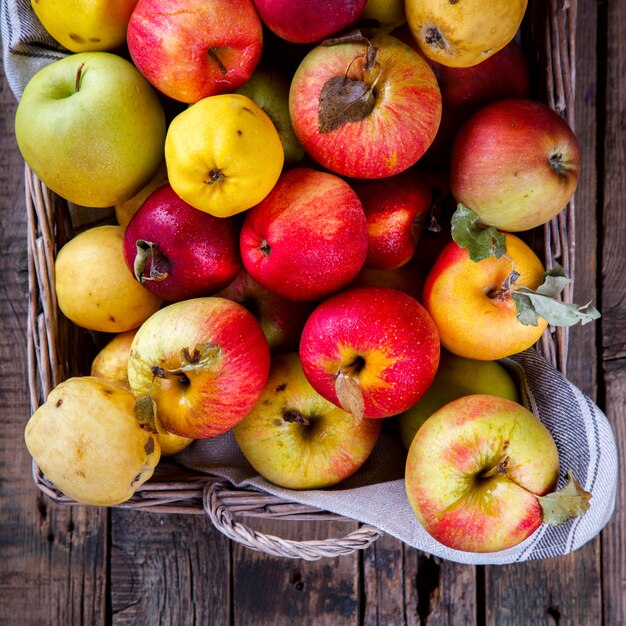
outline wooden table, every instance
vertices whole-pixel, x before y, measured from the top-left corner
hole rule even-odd
[[[30,458],[23,444],[23,428],[29,415],[26,352],[27,276],[23,165],[13,134],[14,99],[5,81],[0,83],[0,156],[1,266],[0,401],[3,426],[0,437],[0,543],[0,623],[25,625],[176,624],[254,625],[459,624],[531,624],[623,626],[626,622],[626,526],[625,483],[619,483],[616,513],[600,536],[565,558],[500,567],[476,567],[438,561],[386,536],[361,554],[309,563],[268,557],[229,542],[201,516],[164,515],[55,505],[37,492],[30,474]],[[626,0],[606,2],[578,1],[576,128],[583,150],[582,176],[577,197],[576,302],[593,301],[604,314],[600,322],[572,330],[568,376],[604,409],[615,429],[622,466],[626,461],[626,431],[624,409],[626,402],[626,301],[624,283],[626,220]],[[259,522],[255,527],[293,539],[345,534],[355,523]]]

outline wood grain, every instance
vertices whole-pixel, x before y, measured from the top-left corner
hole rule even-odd
[[[111,598],[112,624],[116,626],[146,624],[171,624],[229,626],[231,615],[230,577],[231,573],[229,541],[212,527],[210,522],[201,515],[163,515],[117,509],[112,512],[111,531]]]
[[[601,304],[602,354],[603,372],[605,384],[603,398],[607,414],[616,435],[618,449],[619,477],[615,513],[604,532],[602,538],[604,597],[604,626],[616,626],[626,624],[626,487],[624,481],[624,468],[626,464],[626,307],[624,271],[624,245],[626,241],[626,213],[624,209],[626,194],[626,51],[623,44],[626,39],[626,0],[617,0],[606,4],[603,46],[606,50],[607,60],[605,98],[606,106],[603,149],[602,230],[602,299]]]

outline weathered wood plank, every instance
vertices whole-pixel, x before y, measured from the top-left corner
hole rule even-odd
[[[15,102],[3,75],[0,84],[0,211],[2,228],[0,232],[0,283],[2,287],[0,306],[0,398],[3,425],[0,435],[0,473],[2,484],[0,495],[0,543],[2,551],[0,562],[0,620],[4,624],[104,624],[106,607],[107,524],[105,511],[81,507],[73,508],[55,505],[39,493],[32,479],[30,457],[23,443],[23,430],[29,415],[26,348],[27,282],[26,273],[26,218],[23,187],[23,162],[16,146],[13,131]]]
[[[486,623],[501,626],[506,624],[531,623],[596,625],[601,614],[600,539],[596,538],[575,553],[562,558],[497,568],[491,567],[485,568],[486,601]],[[597,301],[597,233],[596,196],[597,191],[596,152],[596,84],[598,73],[596,52],[597,4],[588,0],[579,0],[578,5],[578,17],[576,31],[577,90],[576,95],[576,133],[582,149],[581,175],[576,196],[576,215],[575,300],[580,302]],[[568,377],[591,397],[596,398],[597,384],[596,325],[571,328],[569,342]]]
[[[604,404],[616,436],[620,469],[615,514],[602,535],[604,602],[604,625],[615,626],[626,623],[626,488],[623,480],[626,463],[626,306],[624,273],[624,243],[626,239],[626,215],[624,211],[624,199],[626,192],[626,175],[624,167],[626,160],[626,51],[623,44],[626,39],[626,0],[617,0],[605,4],[604,43],[607,59],[605,103],[606,102],[603,170],[602,245],[602,360],[604,379]]]
[[[116,509],[111,514],[111,600],[112,622],[114,626],[146,624],[183,624],[187,626],[229,626],[231,613],[230,580],[231,576],[229,540],[213,528],[209,520],[199,515],[164,515]]]
[[[274,557],[254,551],[235,543],[233,547],[233,578],[234,626],[276,626],[287,623],[303,626],[355,626],[359,623],[361,600],[358,554],[312,561],[294,560]],[[249,521],[250,525],[257,531],[292,540],[321,539],[328,537],[340,537],[356,529],[358,524],[350,522],[295,522],[260,519]]]

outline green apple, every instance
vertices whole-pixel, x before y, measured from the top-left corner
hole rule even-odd
[[[297,139],[292,127],[288,104],[290,83],[288,78],[275,70],[267,69],[257,69],[250,78],[237,92],[250,98],[270,117],[278,132],[284,150],[286,162],[295,163],[301,161],[304,155],[304,150]]]
[[[406,22],[404,0],[368,0],[363,12],[362,19],[375,19],[382,25],[401,24]]]
[[[17,143],[24,159],[37,176],[54,192],[73,203],[93,207],[108,207],[130,199],[154,176],[163,158],[165,137],[165,115],[155,91],[132,64],[119,56],[105,52],[85,52],[68,56],[45,67],[36,73],[27,84],[16,112],[15,125]]]
[[[453,400],[473,394],[488,394],[506,398],[519,403],[519,397],[514,380],[505,368],[496,361],[481,361],[460,357],[442,349],[438,369],[432,384],[418,403],[397,417],[402,440],[405,448],[409,449],[416,433],[425,421],[436,411]]]

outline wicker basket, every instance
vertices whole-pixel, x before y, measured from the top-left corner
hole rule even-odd
[[[151,479],[139,489],[133,498],[118,507],[165,513],[207,514],[217,529],[232,539],[251,548],[279,556],[312,560],[351,553],[367,547],[383,534],[377,528],[366,525],[342,538],[330,538],[317,541],[290,541],[256,532],[234,518],[240,516],[298,520],[348,520],[341,516],[257,491],[232,488],[217,478],[192,472],[164,458]],[[74,235],[68,204],[49,191],[26,166],[25,187],[28,218],[29,287],[28,350],[28,368],[31,409],[35,410],[42,404],[53,387],[70,376],[88,374],[91,361],[103,338],[75,326],[58,313],[54,284],[54,260],[59,248]],[[545,77],[535,96],[558,112],[574,129],[574,108],[576,0],[530,0],[522,31],[522,44],[530,54],[531,69],[535,77]],[[538,233],[546,267],[560,261],[568,276],[574,278],[575,223],[574,204],[572,200],[567,207]],[[564,374],[566,369],[568,337],[568,328],[547,328],[538,347],[548,361]],[[59,492],[33,463],[34,480],[39,489],[57,503],[77,504]],[[571,302],[572,284],[561,294],[564,301]]]

